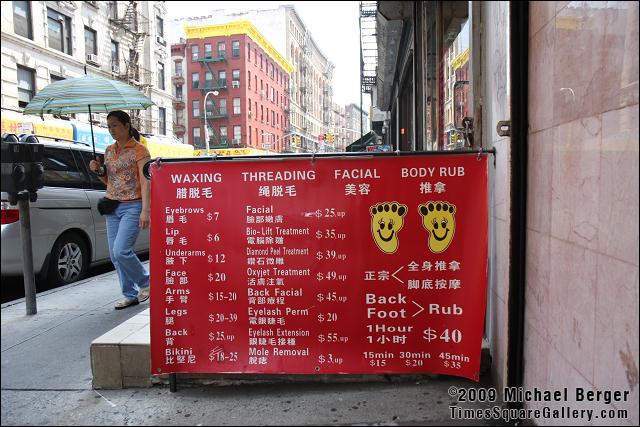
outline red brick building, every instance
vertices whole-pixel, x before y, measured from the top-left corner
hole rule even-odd
[[[219,25],[185,26],[186,38],[183,65],[179,68],[184,79],[174,79],[183,83],[185,90],[176,88],[176,98],[181,99],[185,110],[187,141],[197,148],[206,148],[206,135],[209,135],[209,148],[237,148],[246,147],[281,152],[285,144],[284,137],[289,125],[289,78],[293,68],[287,61],[257,30],[249,21],[237,21]],[[176,70],[178,76],[177,61],[174,57]]]

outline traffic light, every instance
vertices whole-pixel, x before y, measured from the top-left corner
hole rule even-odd
[[[9,193],[9,202],[14,206],[17,202],[17,197],[18,193],[27,190],[31,201],[35,201],[37,189],[43,187],[44,170],[42,162],[43,152],[43,145],[38,143],[37,138],[32,135],[24,134],[17,136],[14,134],[2,134],[1,153],[1,191]]]

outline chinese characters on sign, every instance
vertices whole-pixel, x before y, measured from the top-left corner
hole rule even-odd
[[[478,379],[485,308],[487,260],[487,156],[440,155],[401,157],[288,159],[165,163],[159,168],[152,164],[152,213],[154,228],[151,240],[151,338],[153,374],[184,372],[218,373],[440,373]]]

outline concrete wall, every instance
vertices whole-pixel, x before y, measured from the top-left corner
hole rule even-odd
[[[489,241],[489,271],[487,315],[487,337],[489,341],[492,359],[491,371],[497,387],[501,388],[506,385],[507,342],[508,336],[508,307],[510,228],[510,155],[510,137],[500,137],[496,132],[496,124],[503,120],[510,120],[509,75],[509,7],[507,2],[482,2],[481,7],[481,18],[485,32],[481,40],[482,69],[481,83],[482,87],[483,127],[482,131],[485,147],[496,149],[495,168],[490,168],[489,185],[490,190],[489,211],[490,218]]]
[[[638,2],[531,2],[529,37],[529,174],[527,232],[527,264],[524,355],[525,387],[549,389],[582,387],[591,390],[631,390],[628,403],[567,403],[575,408],[596,409],[626,409],[630,411],[628,420],[593,420],[592,424],[638,425],[638,254]],[[559,420],[541,420],[539,424],[555,423]],[[586,420],[563,421],[582,425]],[[557,403],[548,406],[568,405]]]

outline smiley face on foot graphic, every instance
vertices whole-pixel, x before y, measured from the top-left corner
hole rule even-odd
[[[418,210],[423,220],[423,226],[429,233],[428,247],[434,253],[440,253],[445,251],[450,245],[455,233],[455,220],[456,206],[445,201],[430,201],[426,203],[419,205]]]
[[[370,211],[371,217],[371,229],[374,240],[379,248],[384,252],[388,254],[395,253],[399,246],[398,233],[402,229],[404,222],[404,217],[407,212],[407,206],[396,202],[381,202],[371,207]]]

